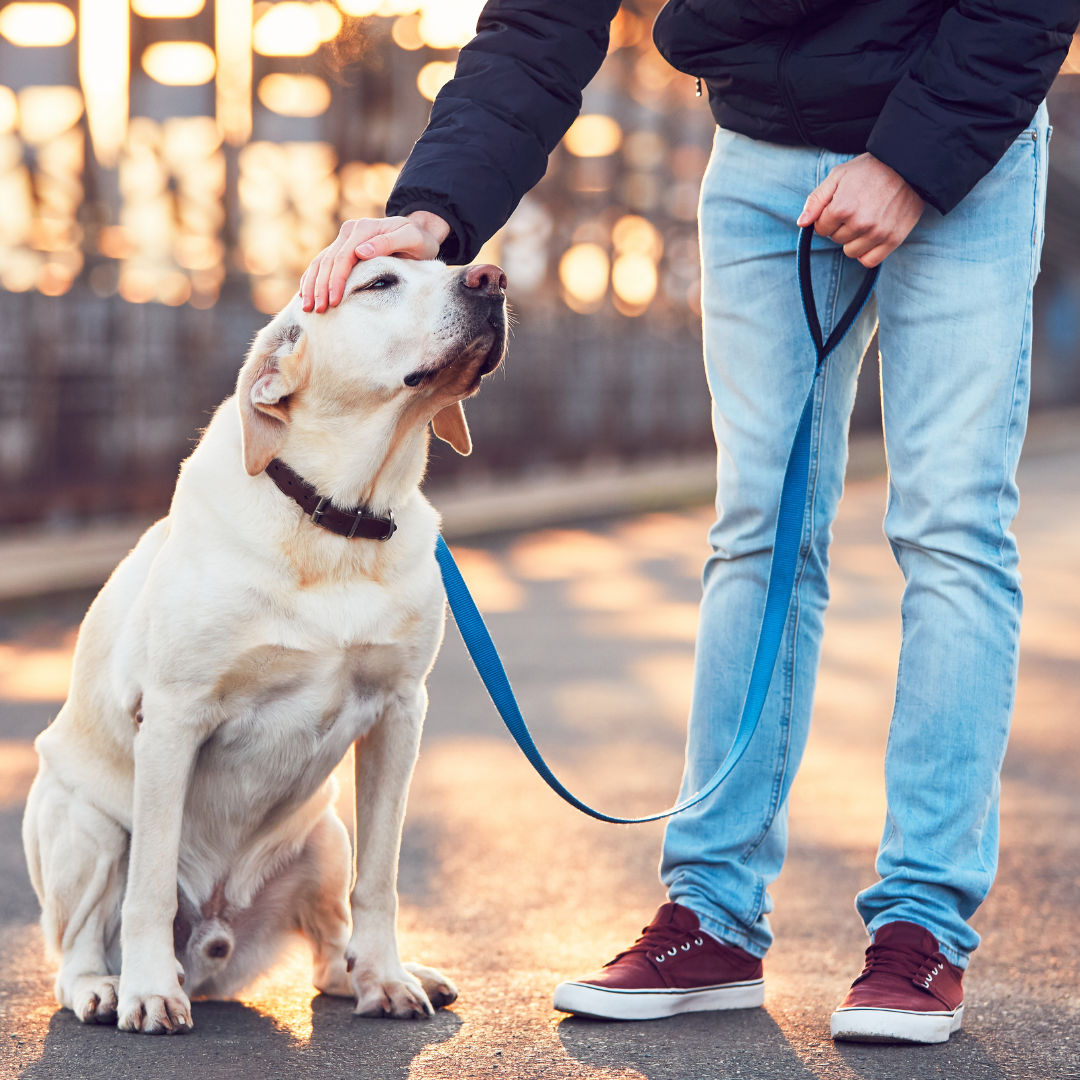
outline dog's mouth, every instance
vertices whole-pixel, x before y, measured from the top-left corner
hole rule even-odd
[[[449,354],[445,360],[433,367],[418,369],[406,375],[403,381],[406,386],[413,388],[432,382],[441,374],[455,367],[467,367],[477,363],[473,381],[477,387],[481,379],[496,369],[502,361],[506,344],[506,317],[500,312],[498,317],[493,315],[486,320],[482,332],[473,337],[464,347]]]

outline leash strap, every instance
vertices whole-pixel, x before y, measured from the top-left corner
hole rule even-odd
[[[504,667],[482,617],[442,536],[437,537],[436,554],[450,607],[467,648],[486,689],[509,732],[541,778],[563,799],[592,818],[621,825],[657,821],[688,809],[711,795],[736,766],[757,728],[777,658],[795,583],[807,499],[814,390],[826,359],[856,321],[876,282],[877,268],[867,271],[853,299],[827,338],[823,339],[812,287],[810,256],[813,228],[804,228],[800,233],[797,257],[798,278],[806,322],[817,354],[815,374],[804,405],[788,459],[782,489],[766,598],[749,684],[736,734],[727,756],[703,787],[667,810],[639,817],[619,817],[594,809],[572,794],[551,771],[533,738],[521,712]]]

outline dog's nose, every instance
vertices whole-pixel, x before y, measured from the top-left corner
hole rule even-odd
[[[501,296],[507,285],[507,276],[501,268],[492,264],[477,264],[466,268],[462,280],[464,287],[468,289],[482,289],[488,296],[495,297]]]

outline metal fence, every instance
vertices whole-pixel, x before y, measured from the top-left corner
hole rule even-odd
[[[178,467],[215,405],[228,393],[255,329],[290,295],[309,256],[332,236],[341,217],[377,214],[438,85],[450,74],[465,0],[413,3],[403,0],[314,0],[306,6],[330,19],[309,55],[285,56],[294,39],[257,38],[261,20],[305,4],[250,4],[250,0],[183,0],[194,15],[160,20],[137,14],[172,0],[102,0],[95,13],[122,9],[130,32],[123,54],[129,98],[112,159],[102,147],[102,114],[80,63],[83,24],[66,45],[20,46],[0,37],[0,481],[0,525],[163,509]],[[505,376],[496,375],[468,411],[479,453],[466,464],[437,448],[430,475],[445,481],[461,468],[507,476],[594,459],[634,460],[707,448],[711,423],[701,367],[695,205],[712,129],[706,104],[694,96],[693,81],[666,68],[649,43],[648,26],[657,0],[624,4],[604,68],[586,93],[584,115],[552,159],[548,175],[482,255],[506,266],[519,319]],[[1046,247],[1037,303],[1035,405],[1080,400],[1080,91],[1080,75],[1064,75],[1050,102],[1055,131]],[[183,38],[211,66],[224,55],[217,19],[245,7],[257,33],[247,85],[248,123],[222,121],[222,66],[215,82],[169,86],[170,73],[146,59],[151,47]],[[859,427],[877,422],[875,366],[868,363],[853,422]],[[89,9],[70,0],[72,19]]]

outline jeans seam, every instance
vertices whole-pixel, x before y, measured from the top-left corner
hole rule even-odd
[[[1034,140],[1034,178],[1032,200],[1031,256],[1029,267],[1028,302],[1013,378],[1011,403],[1006,429],[1002,467],[1002,482],[995,496],[996,521],[1001,534],[997,551],[999,564],[1004,569],[1004,548],[1008,530],[1001,525],[1001,496],[1007,480],[1014,421],[1017,404],[1017,393],[1025,341],[1029,338],[1032,320],[1032,295],[1039,268],[1039,192],[1042,175],[1039,166],[1039,143]],[[1014,603],[1017,589],[1013,584]]]

